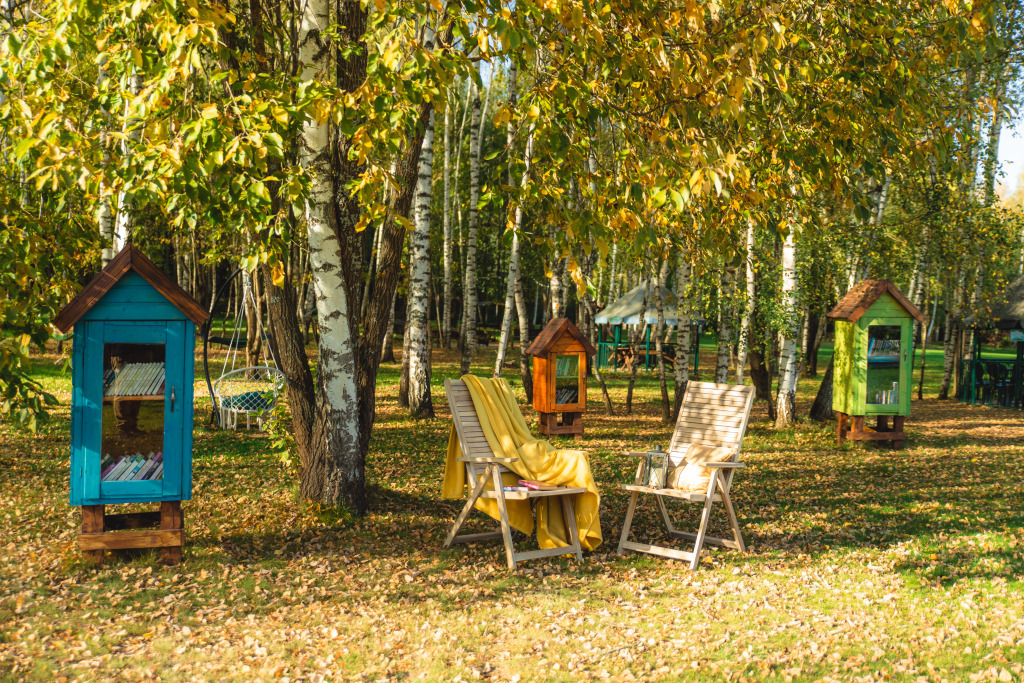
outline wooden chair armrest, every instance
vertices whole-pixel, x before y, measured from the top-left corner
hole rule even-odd
[[[642,457],[646,457],[646,452],[624,451],[619,454],[625,457],[632,457],[637,458]]]
[[[501,458],[497,457],[458,457],[457,462],[493,463],[505,464],[506,463],[512,463],[518,461],[518,458],[509,458],[505,457]]]
[[[746,464],[742,462],[716,462],[712,463],[705,463],[704,467],[713,468],[742,468],[746,467]]]

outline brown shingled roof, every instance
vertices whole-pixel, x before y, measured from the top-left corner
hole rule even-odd
[[[527,354],[534,356],[547,357],[551,346],[556,341],[564,334],[569,334],[582,344],[588,356],[596,355],[596,350],[586,337],[582,334],[573,322],[567,318],[552,318],[526,350]]]
[[[923,323],[925,319],[923,314],[907,299],[891,281],[882,279],[867,279],[859,282],[845,294],[838,303],[827,315],[829,319],[856,322],[883,294],[888,293],[912,316],[918,321]]]
[[[120,251],[96,277],[85,286],[80,293],[60,311],[52,323],[62,332],[66,332],[90,309],[130,270],[136,272],[188,318],[198,326],[202,326],[209,313],[175,282],[168,277],[134,245],[129,245]]]

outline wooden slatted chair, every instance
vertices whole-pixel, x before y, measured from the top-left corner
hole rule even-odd
[[[628,550],[653,554],[690,562],[691,571],[698,567],[702,547],[705,543],[745,551],[745,546],[729,493],[735,470],[746,466],[738,458],[754,398],[754,387],[689,381],[687,386],[669,450],[669,470],[683,462],[690,443],[736,449],[730,461],[706,464],[712,471],[706,492],[688,492],[670,488],[654,488],[640,483],[642,463],[638,466],[635,483],[621,486],[631,495],[618,547],[619,555]],[[649,494],[655,496],[669,536],[694,541],[693,552],[635,542],[628,540],[639,494]],[[678,530],[673,525],[665,503],[666,498],[704,504],[699,529],[694,533]],[[706,536],[713,505],[720,501],[726,512],[735,539]],[[624,455],[643,458],[645,453],[631,452]]]
[[[574,553],[578,561],[583,561],[572,496],[587,492],[584,487],[559,487],[555,490],[503,491],[501,477],[502,472],[512,472],[506,466],[518,459],[496,455],[487,442],[468,389],[463,381],[446,379],[445,388],[463,457],[457,459],[465,464],[468,488],[471,492],[464,507],[444,542],[444,549],[455,543],[464,543],[503,538],[509,570],[515,570],[519,561]],[[506,501],[540,498],[559,495],[571,545],[561,547],[521,552],[514,549],[508,516]],[[457,535],[472,510],[475,503],[479,498],[491,498],[496,500],[500,515],[500,531]],[[488,481],[492,482],[492,489],[485,490]]]

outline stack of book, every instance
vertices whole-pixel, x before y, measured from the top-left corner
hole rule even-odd
[[[163,466],[163,452],[151,453],[147,455],[139,454],[128,456],[105,456],[101,464],[101,480],[105,482],[120,481],[156,480],[162,478]]]
[[[163,361],[152,363],[127,363],[116,372],[112,369],[105,372],[104,379],[104,396],[151,396],[163,394],[165,377]]]
[[[578,401],[579,392],[577,386],[572,386],[570,387],[560,387],[556,389],[555,403],[561,405],[575,403]]]

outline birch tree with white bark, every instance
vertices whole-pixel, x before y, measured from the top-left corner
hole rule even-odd
[[[465,271],[463,281],[463,304],[460,346],[462,350],[460,368],[460,375],[468,374],[476,351],[478,301],[477,280],[477,254],[480,150],[482,122],[481,113],[481,103],[479,87],[473,82],[473,94],[469,157],[470,165],[470,190],[465,255]]]
[[[776,428],[783,428],[795,422],[795,399],[797,363],[796,358],[797,349],[796,336],[798,332],[796,296],[797,279],[796,268],[795,223],[791,222],[786,236],[783,242],[782,259],[782,308],[786,319],[781,336],[779,383],[776,404]]]
[[[414,211],[414,229],[410,235],[408,293],[406,316],[406,343],[403,358],[403,377],[406,381],[405,405],[413,417],[434,417],[430,387],[431,369],[431,352],[428,333],[429,319],[430,222],[430,212],[432,193],[434,118],[432,113],[424,134],[420,159]]]

